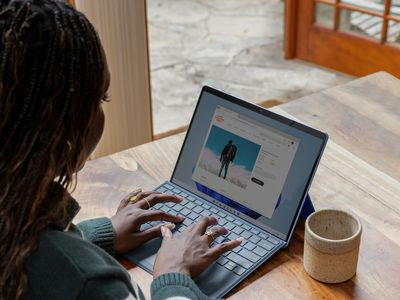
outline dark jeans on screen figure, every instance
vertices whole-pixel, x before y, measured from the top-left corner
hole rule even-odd
[[[221,174],[224,169],[224,174],[223,178],[226,179],[227,174],[229,165],[230,164],[230,160],[228,158],[224,157],[223,156],[220,169],[218,177],[221,177]]]

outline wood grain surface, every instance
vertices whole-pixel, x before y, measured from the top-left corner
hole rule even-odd
[[[109,94],[112,101],[102,106],[107,120],[102,139],[92,155],[94,157],[99,157],[151,141],[153,132],[152,127],[152,114],[148,44],[146,0],[116,0],[112,1],[106,0],[75,0],[76,8],[84,13],[98,32],[107,58],[111,79]]]
[[[279,114],[288,115],[312,126],[328,132],[330,139],[310,191],[316,209],[335,208],[346,210],[356,215],[362,221],[363,229],[357,274],[349,281],[339,284],[323,284],[309,277],[303,267],[304,224],[299,222],[289,247],[277,253],[227,295],[231,299],[400,299],[400,107],[400,81],[385,73],[378,73],[271,109]],[[74,195],[83,207],[75,221],[100,216],[112,216],[120,199],[127,193],[138,187],[149,190],[170,177],[184,137],[180,134],[88,162],[78,177],[78,185]],[[139,283],[145,294],[148,295],[152,276],[126,260],[120,259],[121,263],[128,269],[133,279]]]

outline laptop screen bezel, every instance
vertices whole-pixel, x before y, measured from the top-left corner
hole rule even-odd
[[[174,180],[174,176],[184,148],[185,147],[188,135],[192,127],[193,122],[199,107],[202,100],[203,93],[206,92],[225,100],[245,108],[262,115],[311,135],[321,140],[321,146],[318,152],[318,156],[313,165],[311,173],[308,179],[303,192],[288,232],[285,239],[285,242],[289,242],[300,214],[310,186],[328,139],[328,135],[325,133],[313,128],[275,113],[255,104],[246,101],[216,89],[209,86],[203,86],[200,94],[193,114],[181,148],[170,179],[171,183],[178,184]],[[204,195],[197,191],[191,191],[200,197],[204,198]],[[259,226],[258,222],[254,219],[253,225]]]

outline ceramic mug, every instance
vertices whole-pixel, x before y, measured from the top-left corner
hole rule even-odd
[[[329,283],[336,283],[343,282],[353,277],[356,272],[358,260],[362,228],[360,221],[352,215],[344,211],[329,209],[316,211],[307,218],[305,226],[304,251],[304,267],[306,271],[310,276],[319,281]]]

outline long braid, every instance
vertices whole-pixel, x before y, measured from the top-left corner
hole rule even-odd
[[[18,112],[18,120],[13,124],[13,128],[10,133],[7,133],[8,138],[1,143],[4,148],[8,146],[8,141],[12,141],[14,132],[18,130],[26,132],[33,129],[27,128],[19,128],[20,121],[29,122],[33,110],[29,110],[28,115],[25,117],[31,98],[36,99],[40,90],[43,89],[43,81],[45,75],[50,73],[48,66],[54,64],[54,55],[50,54],[55,51],[54,43],[49,43],[49,46],[46,52],[46,57],[51,57],[45,61],[39,76],[32,76],[30,80],[28,94],[23,104],[22,110]],[[11,160],[10,163],[13,169],[17,169],[20,163],[24,161],[31,153],[32,147],[34,144],[35,139],[29,134],[25,134],[25,140],[17,141],[22,145],[24,145],[25,150],[22,156],[14,157],[15,161]],[[25,24],[29,24],[28,21],[33,22],[38,15],[36,12],[26,18]],[[19,9],[20,14],[17,14],[16,19],[20,15],[24,7],[30,7],[30,3],[28,2]],[[37,74],[37,61],[35,61],[35,65],[32,70],[32,74]],[[19,35],[23,36],[24,31],[29,30],[25,27],[20,29]],[[10,26],[15,26],[16,22],[15,20]],[[13,146],[9,147],[13,152]],[[8,115],[3,119],[7,120]],[[20,20],[21,24],[25,20]],[[18,180],[18,178],[13,178],[14,180]],[[30,142],[26,139],[30,138]],[[11,98],[12,93],[9,94]],[[31,104],[35,106],[35,103]],[[36,83],[37,78],[38,82]]]
[[[106,63],[97,34],[84,15],[62,1],[56,0],[13,0],[0,3],[0,233],[0,299],[22,299],[26,293],[29,279],[25,270],[25,264],[27,259],[37,246],[39,235],[49,224],[66,217],[66,194],[53,198],[49,196],[55,180],[67,189],[75,183],[74,176],[86,156],[87,138],[89,127],[97,113],[104,92]]]

